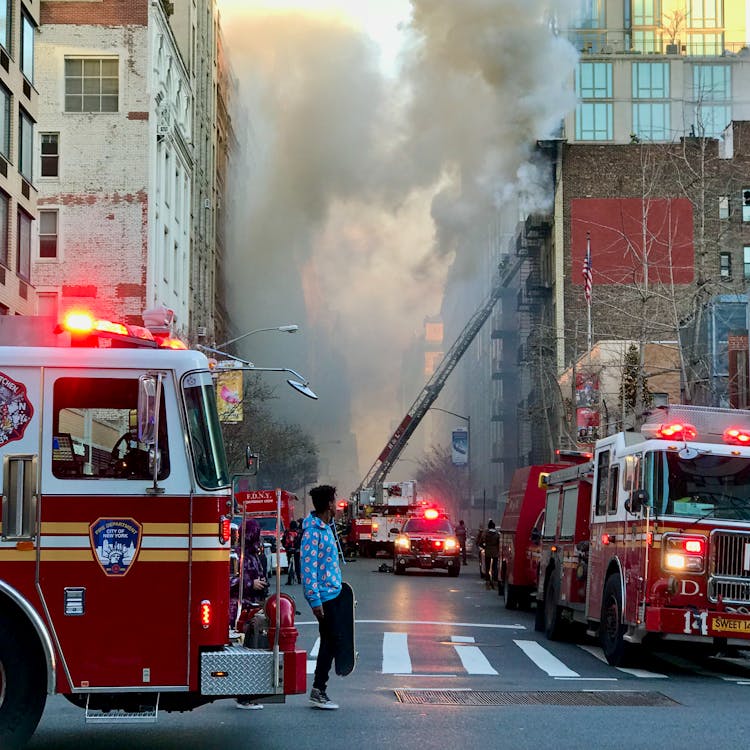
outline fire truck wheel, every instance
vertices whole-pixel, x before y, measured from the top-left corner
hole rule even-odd
[[[562,608],[558,605],[559,597],[559,582],[554,570],[549,578],[545,588],[545,594],[543,607],[544,619],[544,630],[546,637],[550,640],[558,640],[562,637],[564,628],[562,614]]]
[[[626,647],[624,640],[625,627],[622,622],[622,593],[618,576],[610,575],[606,580],[603,592],[601,621],[599,630],[602,649],[608,663],[613,666],[618,666],[624,663]]]
[[[41,656],[34,658],[38,651],[28,637],[22,636],[19,627],[6,620],[0,620],[0,746],[5,750],[13,750],[24,747],[35,730],[43,712],[46,700],[46,681]]]
[[[520,598],[518,588],[508,583],[507,579],[505,579],[503,588],[504,590],[505,608],[511,610],[515,610],[519,608],[520,604]]]
[[[405,574],[406,570],[406,566],[403,564],[395,563],[394,566],[394,574],[398,575],[402,575]]]

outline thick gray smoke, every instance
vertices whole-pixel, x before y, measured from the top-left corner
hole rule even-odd
[[[523,194],[527,208],[548,201],[530,155],[534,141],[553,132],[574,100],[566,85],[576,56],[571,46],[551,33],[547,19],[551,3],[540,0],[412,0],[413,18],[397,76],[383,74],[375,45],[365,33],[332,16],[297,13],[223,13],[223,27],[240,94],[233,121],[240,146],[232,161],[234,202],[226,275],[229,285],[229,307],[237,332],[295,321],[305,328],[301,338],[282,336],[248,339],[245,354],[258,363],[283,356],[283,364],[302,370],[322,397],[318,403],[282,398],[289,417],[302,422],[322,441],[356,436],[361,471],[370,466],[402,415],[396,396],[404,350],[421,334],[424,317],[438,312],[447,268],[459,250],[467,274],[474,268],[471,250],[460,240],[491,219],[508,197]],[[557,2],[558,16],[569,2]],[[341,477],[347,467],[331,467]]]

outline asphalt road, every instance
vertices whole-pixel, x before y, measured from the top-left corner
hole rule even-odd
[[[381,561],[362,559],[347,565],[343,573],[357,592],[357,644],[360,657],[354,673],[347,678],[331,677],[328,693],[342,708],[331,712],[311,709],[305,696],[291,696],[284,705],[266,705],[262,711],[237,711],[232,701],[220,701],[187,714],[161,714],[156,725],[85,725],[83,713],[59,697],[51,698],[29,750],[111,750],[115,748],[147,748],[151,750],[207,750],[215,748],[261,748],[284,750],[376,748],[418,749],[477,748],[681,748],[707,746],[713,749],[745,747],[750,739],[750,662],[741,655],[737,660],[704,658],[693,649],[647,652],[628,670],[614,669],[602,661],[594,641],[550,642],[533,629],[533,613],[506,611],[502,598],[484,588],[475,559],[454,579],[442,573],[418,572],[403,577],[377,571]],[[317,629],[299,586],[283,587],[298,598],[300,644],[309,651],[315,648]],[[507,705],[460,705],[486,696]],[[599,703],[639,702],[657,705],[578,705],[595,700]],[[396,690],[407,690],[407,698],[427,703],[400,703]],[[572,705],[547,705],[552,692]],[[435,704],[429,701],[448,698],[459,705]]]

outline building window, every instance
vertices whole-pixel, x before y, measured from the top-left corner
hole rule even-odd
[[[118,112],[119,76],[119,62],[117,58],[65,58],[65,112]]]
[[[716,56],[721,55],[724,49],[724,37],[723,33],[693,32],[688,34],[687,49],[688,55],[695,56]]]
[[[632,94],[634,99],[668,99],[670,95],[669,77],[670,73],[670,63],[634,63],[632,67],[632,79],[633,87]]]
[[[613,103],[600,101],[584,101],[588,99],[600,100],[612,98],[612,63],[583,62],[578,65],[576,72],[576,92],[581,101],[578,106],[576,116],[576,139],[581,140],[613,140]]]
[[[658,63],[634,63],[632,67],[632,95],[634,100],[660,99],[666,101],[654,102],[634,102],[633,107],[633,132],[643,139],[652,140],[669,140],[671,135],[670,116],[670,105],[668,101],[670,94],[670,63]]]
[[[41,177],[59,177],[59,133],[43,133],[41,136]]]
[[[30,17],[24,12],[21,13],[21,46],[20,63],[21,71],[27,80],[33,83],[34,79],[34,48],[35,26]]]
[[[696,117],[694,125],[697,135],[703,137],[719,137],[732,118],[731,99],[731,71],[729,65],[695,65],[693,69],[693,93]]]
[[[587,28],[592,29],[601,28],[605,28],[604,0],[582,0],[580,4],[580,15],[576,23],[577,28]]]
[[[11,31],[12,5],[13,0],[0,0],[0,44],[10,53],[10,41],[12,37]]]
[[[730,211],[730,207],[729,196],[719,196],[719,219],[724,220],[729,219]]]
[[[576,93],[582,99],[612,99],[612,85],[613,76],[611,63],[587,62],[580,62],[576,72]]]
[[[58,257],[58,210],[53,210],[43,209],[39,211],[39,258],[54,259]]]
[[[671,135],[669,103],[634,103],[633,108],[633,130],[641,139],[655,141],[665,141],[670,140]]]
[[[10,310],[8,306],[3,304],[0,304],[0,316],[6,315],[6,316],[10,314]]]
[[[39,292],[37,295],[37,315],[58,318],[58,296],[56,292]]]
[[[17,257],[17,265],[16,272],[19,277],[30,283],[31,245],[31,225],[32,219],[27,213],[19,209],[17,214],[18,224]]]
[[[9,214],[10,200],[8,195],[0,190],[0,263],[8,268],[10,267],[9,246]]]
[[[18,148],[19,172],[28,182],[32,182],[33,174],[32,161],[33,163],[33,121],[25,111],[21,109],[19,112],[19,141]]]
[[[632,22],[634,26],[652,26],[661,20],[660,15],[659,0],[633,0],[632,7]]]
[[[9,90],[0,84],[0,154],[8,160],[10,160],[11,109],[11,94]]]
[[[742,191],[742,222],[750,222],[750,187],[745,187]]]
[[[743,277],[745,281],[750,280],[750,246],[747,245],[743,247]]]
[[[654,53],[661,52],[661,39],[657,38],[655,30],[634,30],[632,36],[632,48],[637,51],[643,53]]]
[[[723,27],[722,0],[689,0],[687,11],[687,25],[691,28],[712,28]]]
[[[725,279],[730,279],[732,274],[731,271],[731,254],[727,252],[720,252],[720,278]]]

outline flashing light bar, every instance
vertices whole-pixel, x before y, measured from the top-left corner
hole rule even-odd
[[[428,520],[434,520],[438,518],[439,514],[437,510],[433,508],[427,508],[424,513],[424,518]]]
[[[723,434],[724,442],[731,445],[750,445],[750,430],[737,427],[730,427],[725,430]]]
[[[94,345],[91,340],[105,339],[109,338],[136,347],[179,349],[187,349],[186,344],[179,339],[171,336],[167,333],[160,333],[155,337],[149,329],[143,326],[127,324],[94,318],[91,314],[85,311],[74,310],[67,313],[60,324],[55,328],[56,333],[66,332],[70,334],[74,344],[79,346]]]

